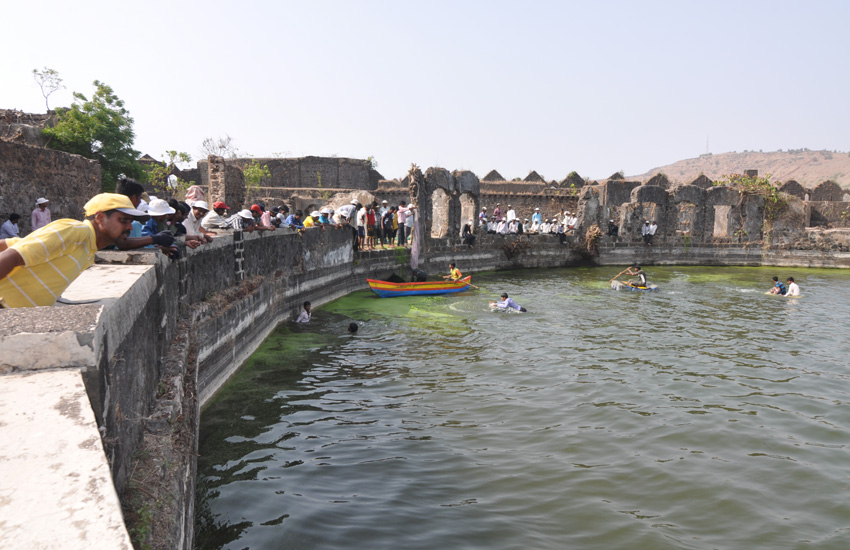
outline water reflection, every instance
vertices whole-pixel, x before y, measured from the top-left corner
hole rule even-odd
[[[849,543],[845,445],[849,430],[847,341],[838,328],[850,318],[850,276],[841,272],[793,270],[806,296],[796,301],[762,294],[775,269],[652,268],[650,275],[663,291],[652,295],[612,292],[605,283],[616,270],[579,269],[493,274],[475,279],[482,290],[452,297],[381,299],[359,292],[318,310],[310,327],[281,327],[201,416],[197,548],[586,548],[845,547]],[[485,303],[504,289],[530,310],[528,315],[492,314]],[[344,332],[352,318],[362,325],[357,337]]]

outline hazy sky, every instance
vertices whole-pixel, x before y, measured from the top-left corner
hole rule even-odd
[[[2,8],[4,53],[0,59],[0,107],[43,113],[45,103],[30,73],[46,66],[59,71],[68,88],[50,97],[51,107],[70,105],[72,90],[91,95],[95,78],[112,86],[135,119],[136,149],[158,158],[167,149],[186,151],[197,159],[203,138],[229,135],[242,152],[254,155],[375,157],[385,178],[404,176],[410,164],[472,170],[480,176],[495,168],[506,178],[525,177],[532,168],[548,179],[562,179],[573,169],[584,177],[601,178],[621,169],[628,175],[706,152],[707,137],[711,152],[800,148],[850,151],[850,1],[600,1],[596,2],[400,1],[171,1],[123,2],[7,1]]]

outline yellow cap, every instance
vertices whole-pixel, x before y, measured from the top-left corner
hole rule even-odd
[[[137,217],[144,217],[148,214],[134,208],[132,203],[127,196],[121,194],[109,193],[101,193],[90,199],[84,206],[85,217],[89,217],[99,212],[105,212],[111,210],[118,210],[124,213]]]

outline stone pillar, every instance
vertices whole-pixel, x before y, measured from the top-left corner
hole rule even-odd
[[[224,158],[219,156],[212,155],[208,156],[208,170],[209,192],[208,197],[210,205],[217,201],[222,201],[232,208],[232,213],[242,209],[246,191],[242,171],[236,166],[228,166]]]
[[[226,166],[223,157],[212,155],[208,155],[208,172],[209,192],[208,196],[210,205],[217,201],[225,201],[226,191]]]

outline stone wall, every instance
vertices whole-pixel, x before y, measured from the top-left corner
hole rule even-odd
[[[22,237],[31,231],[31,214],[37,198],[44,197],[51,201],[48,206],[51,211],[53,220],[64,218],[83,219],[83,206],[91,197],[100,192],[101,170],[97,162],[83,157],[49,149],[0,140],[0,217],[4,222],[13,211],[21,216],[20,231]]]

